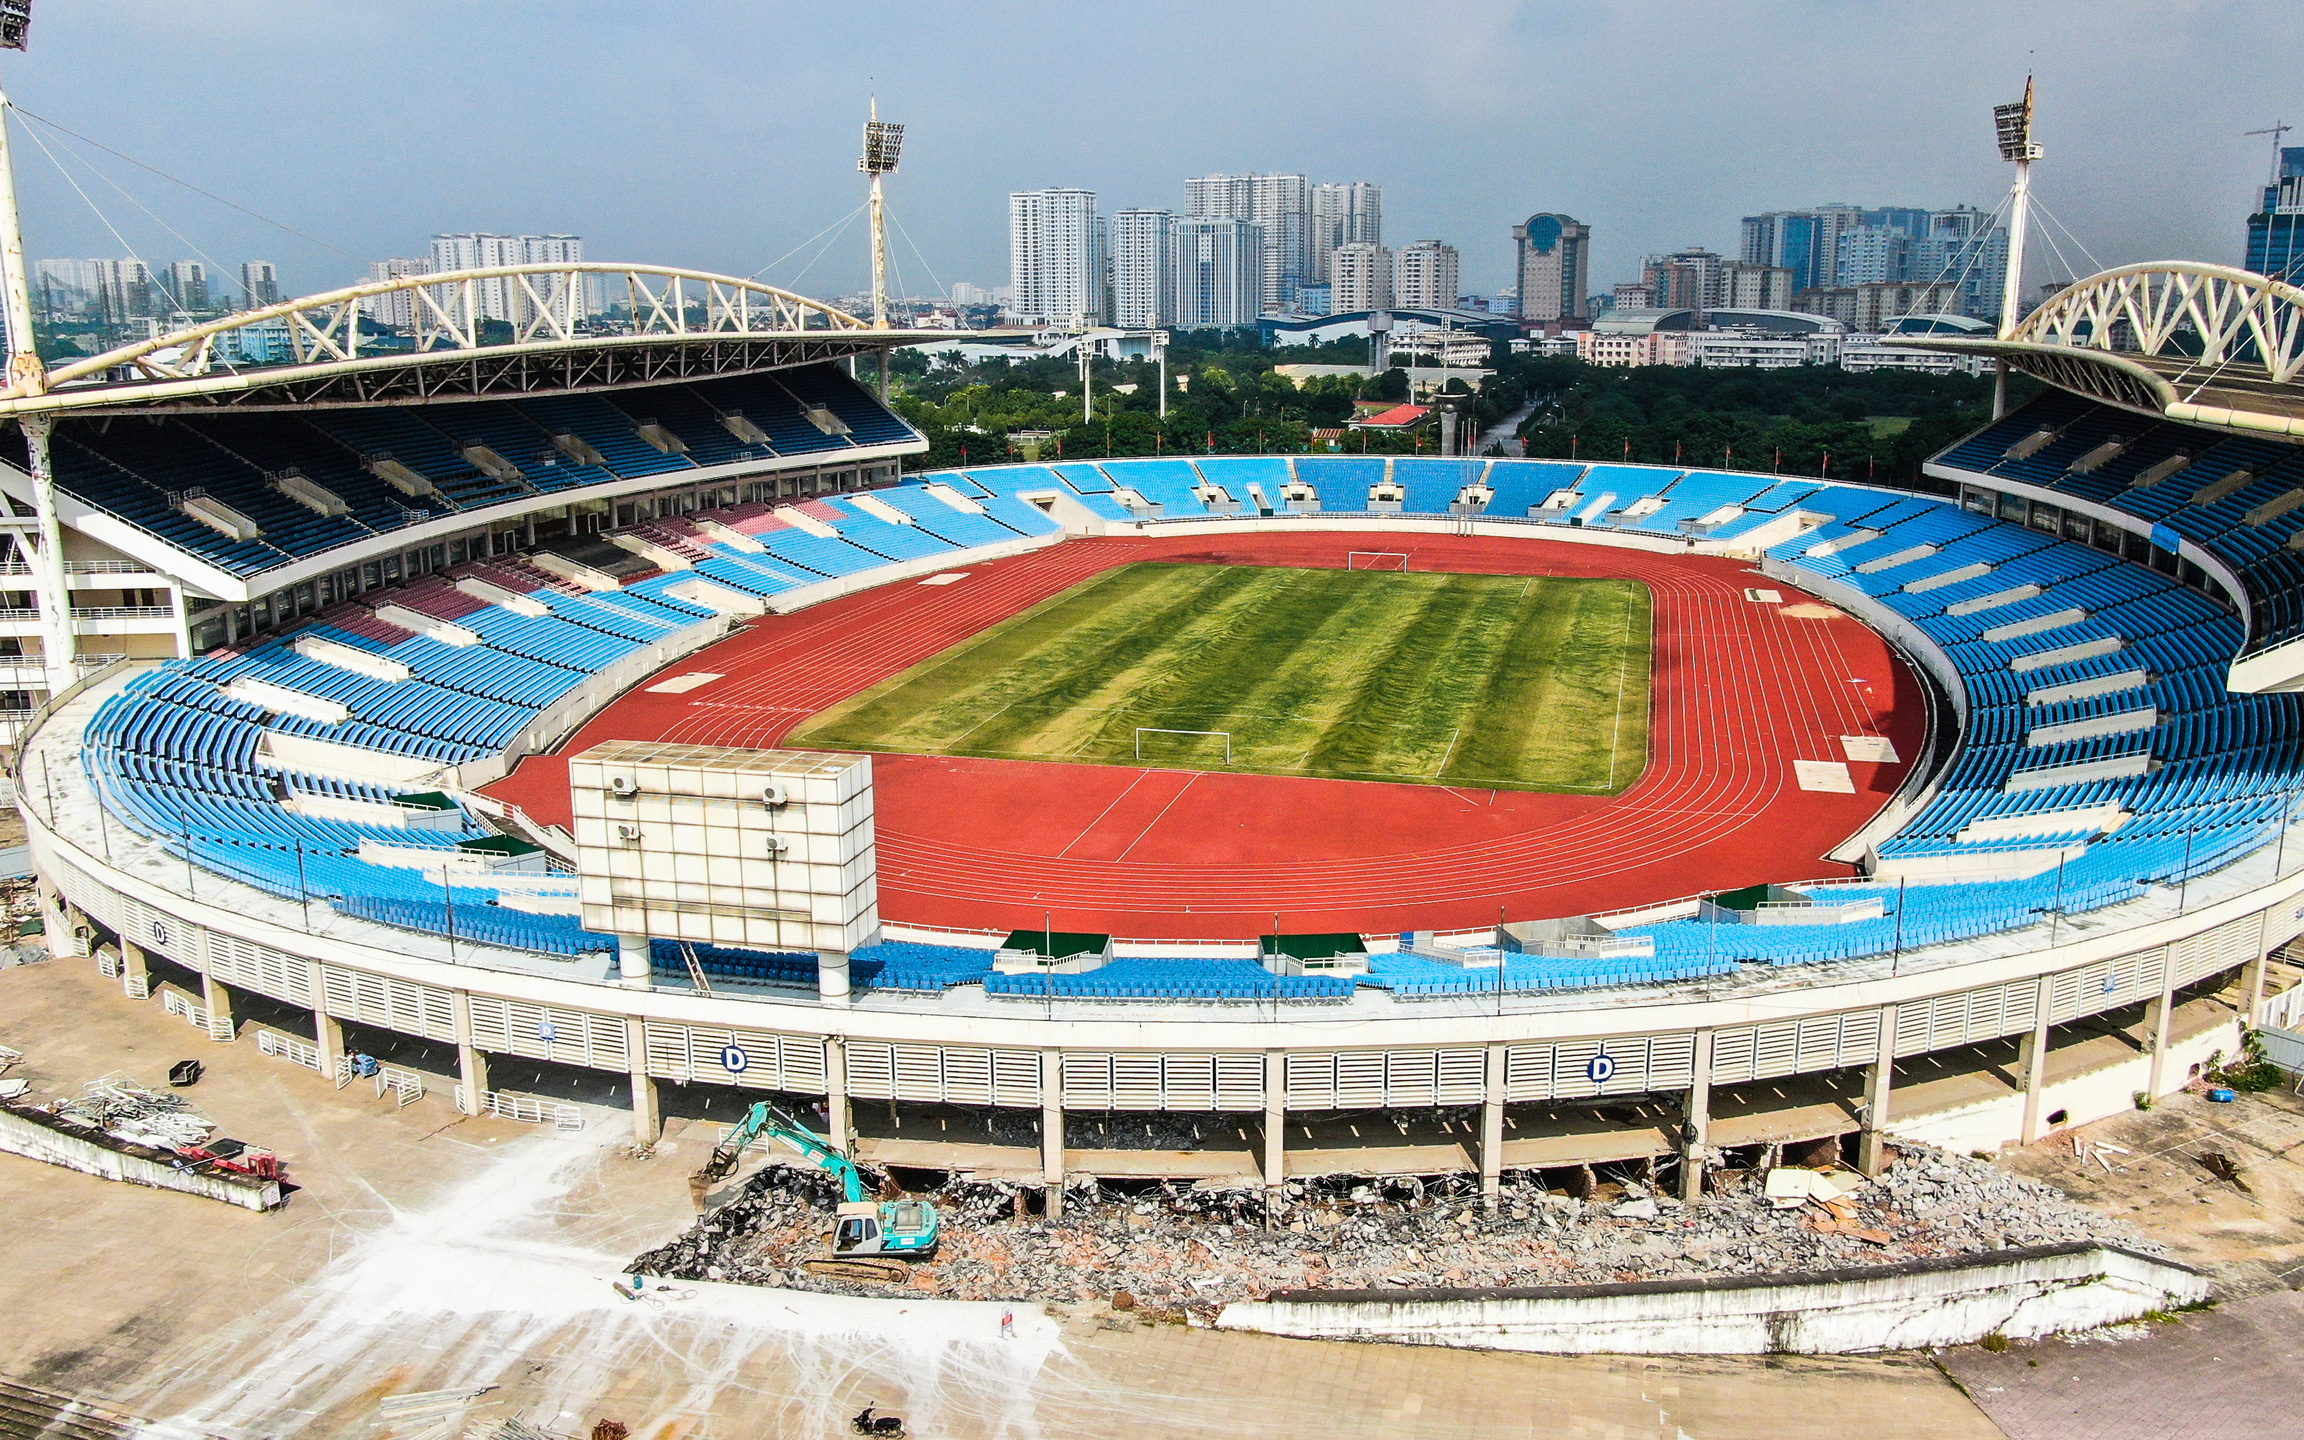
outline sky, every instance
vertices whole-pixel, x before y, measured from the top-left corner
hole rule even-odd
[[[905,294],[1006,283],[1006,193],[1056,184],[1096,190],[1101,208],[1182,207],[1186,176],[1254,170],[1383,185],[1387,244],[1439,238],[1462,251],[1464,289],[1484,293],[1512,283],[1511,227],[1536,211],[1563,211],[1593,226],[1595,290],[1636,276],[1642,254],[1700,244],[1734,254],[1742,214],[1823,203],[1994,207],[2010,179],[1992,144],[1989,109],[2039,75],[2037,194],[2061,253],[2036,247],[2032,281],[2146,259],[2239,262],[2245,217],[2270,165],[2269,139],[2244,135],[2304,109],[2304,4],[2110,0],[1750,0],[1746,3],[1361,3],[1089,3],[791,4],[654,0],[36,0],[31,52],[0,57],[0,81],[17,107],[276,222],[279,229],[17,116],[12,138],[30,254],[278,263],[290,294],[363,279],[368,260],[425,253],[436,231],[578,232],[591,259],[662,263],[762,278],[823,296],[856,289],[869,276],[856,157],[867,98],[909,127],[902,169],[889,183],[892,256]]]

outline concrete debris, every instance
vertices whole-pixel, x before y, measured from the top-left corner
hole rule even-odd
[[[1842,1201],[1868,1183],[1862,1175],[1853,1171],[1825,1171],[1785,1166],[1780,1166],[1768,1172],[1765,1184],[1765,1195],[1777,1209],[1794,1209],[1812,1200],[1829,1206]]]
[[[50,1108],[52,1113],[135,1143],[173,1150],[203,1144],[216,1129],[215,1124],[193,1111],[183,1097],[145,1089],[115,1074],[86,1084],[80,1097],[56,1102]]]
[[[2100,1241],[2158,1254],[2161,1247],[2051,1188],[1975,1159],[1908,1146],[1876,1181],[1847,1171],[1711,1172],[1712,1194],[1687,1207],[1633,1176],[1598,1176],[1584,1198],[1546,1190],[1535,1172],[1508,1174],[1496,1208],[1483,1206],[1473,1176],[1290,1181],[1267,1221],[1264,1189],[1075,1180],[1056,1221],[1039,1214],[1038,1187],[962,1178],[928,1192],[942,1214],[943,1240],[936,1259],[916,1265],[901,1292],[971,1300],[1031,1300],[1111,1306],[1125,1293],[1133,1323],[1201,1317],[1226,1303],[1286,1289],[1463,1288],[1595,1283],[1836,1268],[2063,1242]],[[824,1254],[837,1194],[823,1173],[773,1162],[743,1183],[739,1197],[631,1263],[632,1273],[862,1295],[897,1293],[897,1287],[810,1275],[804,1261]]]
[[[377,1406],[379,1417],[386,1420],[404,1422],[413,1418],[431,1418],[441,1413],[471,1408],[483,1396],[497,1388],[493,1383],[478,1386],[420,1392],[409,1392],[381,1397]]]

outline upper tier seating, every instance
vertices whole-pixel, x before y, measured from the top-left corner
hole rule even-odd
[[[292,412],[60,419],[51,446],[58,486],[73,498],[236,575],[252,575],[435,517],[627,480],[676,477],[700,468],[898,443],[917,438],[911,428],[834,365],[584,394],[402,406],[332,406]],[[236,537],[186,512],[183,500],[200,492],[228,507],[255,527],[255,537]],[[327,514],[291,494],[274,478],[290,471],[342,502],[344,514]],[[438,493],[411,495],[380,477],[371,464],[387,458],[428,482]],[[27,464],[19,429],[0,437],[0,462]],[[724,420],[738,412],[770,438],[765,445],[741,438]],[[652,420],[679,443],[664,449],[641,435],[639,423]],[[585,462],[554,441],[570,435],[600,457],[600,464]],[[807,418],[810,407],[835,419],[829,432]],[[473,447],[486,447],[509,471]]]
[[[2304,448],[2270,438],[2237,436],[2098,405],[2063,391],[2049,391],[1939,454],[1933,464],[1988,488],[1996,481],[2015,481],[2134,516],[2165,550],[2186,539],[2231,565],[2248,592],[2254,622],[2247,648],[2254,651],[2304,636],[2304,553],[2292,547],[2304,541],[2304,454]]]

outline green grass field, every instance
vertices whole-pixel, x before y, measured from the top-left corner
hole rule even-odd
[[[1149,563],[1108,570],[813,717],[786,738],[798,746],[1183,768],[1610,794],[1631,785],[1646,765],[1652,594],[1632,580]],[[1139,733],[1139,728],[1230,732],[1230,765],[1222,736]]]

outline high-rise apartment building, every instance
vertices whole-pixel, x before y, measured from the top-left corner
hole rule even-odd
[[[1199,218],[1233,218],[1257,225],[1262,238],[1262,302],[1265,312],[1280,312],[1293,305],[1296,287],[1312,279],[1310,188],[1304,175],[1248,174],[1193,177],[1186,182],[1188,216]]]
[[[363,313],[374,322],[406,331],[415,328],[417,313],[415,296],[411,291],[401,290],[370,297],[363,302]],[[435,265],[431,259],[402,257],[370,263],[369,278],[371,282],[392,280],[433,273]]]
[[[1837,204],[1796,211],[1777,211],[1743,218],[1741,225],[1740,258],[1747,263],[1781,267],[1793,271],[1793,290],[1831,287],[1836,282],[1840,236],[1865,222],[1866,211],[1857,206]]]
[[[1517,250],[1516,283],[1522,319],[1542,321],[1589,318],[1590,227],[1562,214],[1538,213],[1511,231]]]
[[[1790,310],[1793,292],[1792,272],[1787,268],[1731,260],[1721,266],[1721,306],[1728,309],[1745,309]]]
[[[1395,303],[1393,291],[1394,266],[1392,252],[1381,246],[1364,242],[1339,246],[1330,259],[1331,314],[1339,314],[1386,309]]]
[[[1100,245],[1101,232],[1094,191],[1062,187],[1010,194],[1011,296],[1008,303],[1009,314],[1026,323],[1099,323],[1105,318],[1106,260]]]
[[[2262,188],[2260,208],[2248,217],[2244,268],[2294,284],[2304,282],[2304,147],[2282,147],[2277,173],[2271,184]]]
[[[1110,216],[1112,292],[1112,323],[1123,328],[1142,329],[1169,325],[1175,322],[1177,279],[1175,240],[1176,217],[1171,211],[1154,209],[1124,209]]]
[[[1317,284],[1329,281],[1329,258],[1340,245],[1357,243],[1382,244],[1382,189],[1377,185],[1362,182],[1343,184],[1323,184],[1310,187],[1310,279]]]
[[[247,261],[239,267],[241,291],[245,308],[253,309],[281,303],[281,294],[276,266],[273,262]]]
[[[1905,279],[1919,283],[1951,283],[1955,299],[1947,310],[1974,318],[1998,321],[2008,260],[2008,232],[1988,214],[1965,206],[1929,213],[1927,234],[1913,247]]]
[[[435,273],[457,270],[539,264],[567,264],[583,261],[582,237],[567,234],[509,235],[480,232],[434,235],[432,242],[431,271]],[[522,325],[535,318],[535,303],[528,297],[531,288],[549,302],[554,300],[552,288],[558,282],[553,276],[534,277],[526,286],[509,276],[479,280],[473,288],[477,318]],[[587,280],[577,299],[579,315],[588,316],[600,310],[597,280]]]
[[[1834,282],[1840,286],[1899,282],[1908,278],[1913,238],[1904,228],[1881,225],[1861,225],[1844,230],[1838,238]]]
[[[1186,328],[1232,327],[1252,324],[1264,311],[1263,284],[1265,249],[1261,227],[1235,217],[1178,217],[1174,225],[1176,325]]]
[[[1404,247],[1395,253],[1393,269],[1393,304],[1403,307],[1438,309],[1454,308],[1458,305],[1460,257],[1455,247],[1428,240]]]
[[[203,263],[195,261],[178,261],[170,264],[162,281],[171,308],[186,315],[202,314],[212,309],[207,268]]]
[[[1656,308],[1704,311],[1720,308],[1725,304],[1725,258],[1700,246],[1681,251],[1646,257],[1643,262],[1643,283],[1652,288]]]

